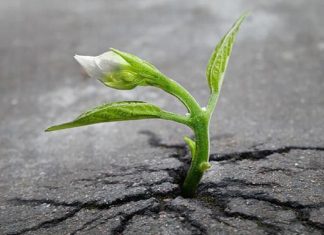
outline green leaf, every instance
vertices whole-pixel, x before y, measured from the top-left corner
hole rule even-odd
[[[191,152],[192,158],[193,158],[195,157],[196,145],[195,141],[190,138],[186,136],[185,135],[184,140],[189,147],[189,148]]]
[[[109,103],[99,106],[84,113],[77,117],[74,121],[54,126],[47,129],[44,131],[54,131],[64,129],[71,128],[105,122],[122,121],[131,120],[146,119],[157,118],[161,118],[165,112],[158,107],[154,105],[148,103],[137,101],[126,101],[122,102]]]
[[[234,24],[228,32],[221,40],[217,45],[209,61],[206,72],[207,78],[211,93],[219,93],[222,85],[224,76],[227,66],[229,59],[239,28],[241,24],[247,16],[247,14],[243,14]]]

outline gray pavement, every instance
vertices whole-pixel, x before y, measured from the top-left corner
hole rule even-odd
[[[0,234],[322,234],[324,230],[324,51],[324,2],[320,0],[272,1],[231,0],[227,1],[172,1],[168,0],[108,1],[90,1],[8,0],[0,2],[0,228]],[[81,112],[104,102],[127,100],[145,100],[172,111],[184,114],[185,110],[175,99],[154,88],[139,88],[132,91],[117,91],[104,87],[98,82],[86,77],[73,58],[74,54],[97,55],[112,47],[133,53],[155,64],[160,70],[185,86],[203,106],[208,98],[208,89],[204,73],[207,62],[216,43],[244,10],[251,10],[252,14],[241,28],[211,128],[212,143],[211,156],[212,169],[204,176],[195,199],[182,199],[179,188],[189,163],[188,152],[182,141],[183,135],[191,135],[190,130],[180,125],[164,121],[154,120],[103,124],[52,133],[43,133],[44,129],[50,125],[70,120]]]

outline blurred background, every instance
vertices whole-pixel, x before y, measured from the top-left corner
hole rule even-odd
[[[0,145],[0,174],[2,190],[8,189],[8,183],[16,178],[36,175],[87,164],[108,164],[125,161],[114,156],[119,154],[127,156],[140,147],[147,148],[147,137],[138,133],[143,130],[150,130],[156,133],[167,143],[181,143],[183,135],[191,134],[189,129],[174,123],[156,120],[102,124],[54,133],[43,133],[44,129],[51,125],[70,120],[89,108],[105,102],[125,100],[144,100],[181,114],[187,112],[178,101],[157,89],[144,87],[129,91],[118,91],[105,87],[100,83],[87,77],[73,58],[74,54],[89,55],[98,55],[112,47],[132,53],[154,64],[164,73],[180,83],[190,91],[202,105],[206,104],[209,92],[205,76],[206,64],[216,44],[242,12],[248,10],[252,13],[241,28],[229,65],[222,92],[212,123],[211,135],[215,137],[227,137],[226,141],[213,142],[212,151],[222,151],[226,148],[256,144],[287,145],[291,144],[314,145],[323,145],[324,107],[324,30],[324,0],[288,0],[259,1],[237,0],[218,1],[196,0],[189,1],[155,0],[99,0],[95,1],[79,0],[52,1],[48,0],[1,0],[0,5]],[[126,158],[130,162],[148,158],[144,154],[136,158]]]

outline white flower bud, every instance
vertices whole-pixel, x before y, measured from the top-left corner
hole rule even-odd
[[[152,86],[156,85],[159,80],[157,79],[160,75],[158,70],[153,66],[137,57],[130,54],[113,49],[110,51],[94,57],[90,56],[85,56],[75,55],[75,59],[78,61],[88,74],[91,77],[95,78],[99,80],[107,86],[110,87],[123,90],[132,89],[138,86],[152,85]]]

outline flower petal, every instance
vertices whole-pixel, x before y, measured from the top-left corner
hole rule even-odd
[[[120,56],[112,51],[110,51],[105,53],[104,53],[96,57],[95,58],[95,62],[96,64],[101,70],[104,74],[108,74],[114,72],[124,65],[128,65],[128,63]]]
[[[97,65],[95,61],[95,57],[90,56],[86,56],[76,55],[74,57],[85,70],[90,77],[97,78],[97,79],[101,78],[103,74],[99,67]]]

